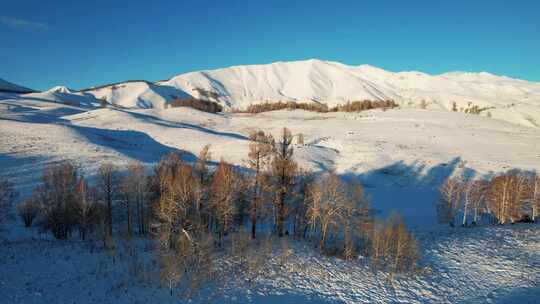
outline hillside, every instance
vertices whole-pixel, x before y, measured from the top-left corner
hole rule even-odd
[[[244,168],[249,147],[248,133],[261,128],[277,136],[283,126],[289,127],[295,135],[304,134],[305,144],[294,144],[294,157],[301,167],[318,172],[333,169],[346,179],[357,179],[363,183],[375,215],[385,216],[395,211],[401,213],[423,246],[422,265],[427,265],[421,274],[391,281],[386,273],[374,274],[364,260],[348,262],[318,254],[301,244],[291,241],[290,261],[284,268],[280,255],[270,259],[267,274],[255,282],[223,280],[223,286],[203,290],[193,299],[192,303],[276,303],[362,303],[453,303],[458,302],[533,303],[538,294],[538,273],[534,269],[538,255],[538,225],[519,224],[510,226],[449,229],[437,224],[433,202],[437,200],[438,190],[445,178],[462,173],[485,177],[514,168],[540,171],[540,132],[536,129],[474,115],[429,109],[411,109],[373,110],[360,113],[317,113],[302,111],[278,111],[256,114],[210,114],[187,108],[153,109],[96,108],[49,101],[26,95],[20,98],[0,101],[0,143],[0,166],[22,194],[22,198],[28,197],[45,167],[63,160],[73,160],[92,181],[100,164],[110,161],[124,169],[132,161],[141,161],[149,172],[163,154],[182,151],[186,160],[192,162],[204,145],[211,144],[211,167],[222,158]],[[36,229],[25,229],[15,217],[10,223],[0,254],[7,263],[0,269],[0,275],[5,278],[0,288],[7,291],[9,303],[65,302],[84,292],[90,292],[80,299],[81,303],[131,303],[139,300],[177,303],[178,299],[165,289],[133,279],[130,275],[136,261],[120,254],[116,263],[101,251],[91,252],[86,244],[77,240],[54,241]],[[50,98],[66,97],[60,88],[41,95]],[[119,252],[126,252],[124,240],[118,238]]]
[[[209,172],[213,172],[221,160],[231,163],[242,186],[250,181],[248,156],[254,141],[248,139],[253,131],[262,130],[278,139],[284,127],[292,131],[292,157],[301,169],[319,179],[326,172],[335,172],[342,180],[360,184],[375,226],[384,225],[378,221],[398,212],[421,247],[416,273],[397,275],[385,270],[375,271],[368,250],[349,261],[317,249],[318,240],[292,237],[270,240],[265,250],[255,246],[247,250],[264,261],[255,279],[244,275],[243,270],[227,271],[235,262],[227,253],[234,248],[216,251],[217,271],[208,285],[194,291],[190,303],[478,303],[534,303],[539,294],[539,225],[526,223],[511,225],[489,225],[490,214],[484,214],[485,224],[451,228],[438,222],[435,202],[440,201],[440,188],[448,178],[458,176],[489,180],[501,173],[516,169],[528,173],[540,171],[540,129],[538,125],[538,84],[482,73],[450,73],[432,76],[418,72],[393,73],[369,66],[349,67],[335,62],[309,61],[238,67],[179,75],[165,82],[130,81],[76,91],[60,85],[39,93],[7,94],[0,98],[0,169],[22,195],[9,209],[5,232],[0,235],[0,294],[6,293],[8,303],[48,303],[52,302],[117,303],[149,302],[178,303],[181,290],[176,294],[164,287],[153,239],[137,235],[132,239],[124,233],[126,196],[114,201],[114,247],[104,250],[99,227],[89,242],[72,237],[58,241],[37,227],[25,229],[16,214],[16,206],[28,201],[46,169],[67,160],[72,162],[89,183],[98,187],[100,165],[111,162],[118,167],[122,177],[135,161],[150,175],[164,154],[178,152],[189,169],[205,145],[210,145]],[[185,107],[173,108],[166,105],[173,99],[191,97],[216,100],[230,110],[263,101],[315,101],[331,105],[357,99],[395,99],[402,107],[351,112],[312,112],[301,110],[281,110],[254,114],[237,112],[209,113]],[[262,215],[256,244],[265,244],[260,233],[273,233],[272,209],[275,204],[269,191],[267,217]],[[468,106],[468,101],[489,109],[474,116],[458,109]],[[211,197],[213,181],[200,197]],[[236,189],[240,203],[245,192],[243,186]],[[243,220],[239,221],[238,230],[248,229]],[[139,181],[152,181],[152,177],[143,174]],[[227,236],[233,244],[235,232]]]
[[[8,82],[2,79],[0,79],[0,92],[15,93],[27,93],[34,92],[34,90],[21,86]]]
[[[127,82],[119,83],[82,90],[81,89],[80,93],[91,95],[97,99],[104,100],[111,104],[126,108],[165,108],[167,103],[176,98],[185,98],[190,96],[180,89],[163,85],[158,85],[145,81],[129,81]]]
[[[350,66],[339,63],[312,59],[303,61],[283,62],[261,65],[246,65],[206,71],[197,71],[178,75],[168,80],[154,83],[142,80],[135,80],[106,85],[75,91],[60,87],[56,87],[40,95],[30,95],[30,97],[60,102],[71,103],[99,104],[103,102],[123,108],[140,109],[156,108],[163,109],[175,98],[195,98],[213,101],[222,105],[225,111],[236,109],[246,109],[249,105],[261,103],[287,101],[303,103],[313,102],[323,104],[331,107],[351,101],[370,100],[393,100],[402,107],[437,109],[447,111],[471,112],[525,126],[540,127],[540,83],[529,82],[483,72],[479,73],[453,72],[437,75],[431,75],[420,72],[391,72],[368,65]]]
[[[394,100],[403,106],[418,107],[423,103],[429,108],[451,110],[455,101],[457,111],[463,111],[473,106],[486,109],[482,114],[490,113],[493,117],[529,126],[540,126],[540,84],[493,75],[485,72],[478,73],[456,72],[434,75],[418,72],[402,72],[394,73],[368,65],[350,66],[339,63],[312,59],[304,61],[286,62],[277,62],[272,64],[239,66],[215,70],[182,74],[160,84],[176,87],[200,98],[199,91],[213,92],[217,96],[216,100],[220,102],[227,108],[244,108],[253,103],[285,101],[308,102],[312,101],[326,104],[331,106],[357,100]]]

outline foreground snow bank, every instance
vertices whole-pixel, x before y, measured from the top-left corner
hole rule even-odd
[[[522,225],[446,230],[418,233],[424,249],[423,270],[413,278],[396,278],[391,281],[386,273],[373,273],[362,260],[347,262],[336,258],[322,257],[309,248],[292,243],[286,264],[278,255],[270,261],[271,267],[265,277],[250,284],[241,280],[227,283],[218,290],[210,289],[204,290],[192,299],[193,303],[365,303],[537,303],[540,292],[540,225]],[[111,256],[78,241],[53,241],[42,235],[17,228],[8,232],[8,240],[3,240],[0,249],[0,294],[6,297],[7,303],[156,303],[177,303],[179,299],[169,296],[168,291],[148,282],[144,283],[130,276],[126,256],[118,255],[114,263]]]

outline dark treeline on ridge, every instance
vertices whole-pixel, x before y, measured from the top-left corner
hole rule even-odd
[[[291,110],[299,109],[309,111],[322,113],[339,112],[357,112],[374,109],[389,109],[397,107],[397,104],[392,100],[376,101],[365,100],[361,101],[354,101],[332,107],[329,107],[325,104],[313,102],[307,103],[289,101],[285,102],[280,101],[273,103],[268,103],[270,102],[249,105],[245,110],[234,109],[233,112],[242,113],[259,113],[286,109]]]

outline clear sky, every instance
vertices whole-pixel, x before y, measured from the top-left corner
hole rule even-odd
[[[239,65],[314,58],[337,61],[352,65],[369,64],[393,71],[416,70],[431,73],[451,71],[485,71],[533,81],[540,81],[540,0],[457,0],[337,1],[284,1],[280,0],[222,1],[195,0],[191,1],[124,1],[0,0],[0,78],[36,89],[46,89],[55,85],[65,85],[74,89],[131,79],[162,80],[183,72]]]

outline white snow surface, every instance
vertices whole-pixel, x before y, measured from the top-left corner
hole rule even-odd
[[[333,169],[345,178],[361,180],[377,214],[383,216],[395,210],[402,214],[423,245],[425,272],[412,278],[389,281],[384,273],[373,274],[362,261],[348,262],[321,256],[297,244],[292,246],[293,262],[281,273],[277,260],[271,278],[262,279],[251,286],[229,284],[211,298],[205,293],[194,299],[194,303],[359,303],[536,303],[540,294],[539,284],[540,236],[538,224],[451,230],[437,225],[433,204],[437,197],[438,188],[446,177],[458,174],[486,177],[511,169],[540,170],[540,129],[535,125],[538,106],[538,84],[481,73],[451,73],[435,76],[415,72],[393,73],[367,66],[349,67],[336,63],[307,61],[261,66],[240,67],[181,75],[165,83],[131,82],[76,92],[61,88],[45,92],[20,95],[5,94],[0,101],[0,167],[14,182],[24,198],[28,196],[46,165],[67,159],[76,161],[91,181],[101,163],[111,161],[122,167],[134,160],[140,161],[150,169],[164,153],[183,150],[186,160],[193,161],[204,145],[211,144],[213,164],[222,158],[245,168],[251,131],[260,129],[278,136],[283,126],[291,129],[294,135],[304,134],[305,145],[295,144],[294,156],[301,167],[316,171]],[[114,265],[103,252],[92,252],[86,245],[73,239],[65,242],[53,241],[46,236],[22,229],[19,221],[14,220],[6,234],[0,233],[0,296],[10,303],[147,303],[152,302],[173,303],[179,300],[168,296],[167,291],[129,279],[124,260]],[[220,102],[231,107],[249,104],[256,93],[240,99],[240,80],[266,79],[259,85],[245,86],[254,92],[270,90],[268,84],[279,86],[283,97],[298,91],[300,100],[316,91],[320,101],[344,95],[338,91],[362,94],[378,94],[384,100],[403,80],[412,92],[439,92],[441,96],[475,94],[492,107],[493,118],[449,111],[450,104],[431,100],[427,109],[406,106],[384,111],[379,109],[356,113],[320,113],[284,110],[257,114],[222,113],[210,114],[187,108],[164,108],[169,99],[162,97],[180,93],[195,94],[184,80],[189,78],[191,87],[221,87],[209,80],[219,78],[229,97],[220,96]],[[303,82],[301,75],[315,75],[314,66],[321,74],[332,75],[332,85],[321,81],[315,90],[310,81]],[[362,91],[346,86],[343,77],[350,80],[360,78],[378,85],[363,86]],[[110,105],[103,107],[98,98],[105,98]],[[380,89],[383,82],[388,89]]]
[[[67,94],[59,99],[71,100],[71,95],[82,96],[106,101],[110,104],[126,108],[166,108],[171,99],[192,97],[208,99],[220,103],[226,111],[233,109],[243,109],[252,104],[283,101],[302,102],[316,102],[331,106],[357,100],[384,100],[391,99],[404,107],[419,107],[423,104],[430,109],[439,109],[451,111],[454,103],[459,112],[474,106],[484,109],[480,114],[526,126],[540,127],[540,84],[487,73],[451,72],[438,75],[431,75],[416,71],[392,72],[368,65],[352,66],[336,62],[313,59],[304,61],[277,62],[269,64],[236,66],[214,70],[198,71],[178,75],[168,80],[154,83],[146,81],[129,81],[72,92],[63,87],[57,87],[47,92]],[[209,92],[211,96],[203,96],[200,92]],[[2,83],[0,79],[0,91]]]
[[[56,86],[48,90],[47,91],[47,92],[52,93],[60,93],[69,94],[73,92],[68,88],[64,86]]]
[[[505,120],[530,126],[540,126],[540,83],[529,82],[491,74],[486,72],[475,73],[465,72],[454,72],[437,75],[431,75],[420,72],[390,72],[370,65],[350,66],[335,62],[312,59],[303,61],[283,62],[261,65],[248,65],[182,74],[160,83],[178,88],[196,97],[200,96],[197,88],[218,94],[217,100],[227,108],[235,108],[242,109],[251,104],[266,102],[288,101],[303,102],[318,102],[331,106],[357,100],[381,100],[392,99],[404,106],[418,107],[424,99],[428,108],[451,110],[454,102],[459,110],[475,105],[484,108],[489,108],[492,116]]]
[[[293,304],[314,303],[453,303],[530,304],[537,303],[540,296],[540,225],[515,225],[515,226],[460,229],[417,234],[424,251],[421,271],[413,277],[397,277],[391,280],[385,272],[373,272],[362,259],[346,261],[336,258],[321,256],[312,249],[293,240],[290,244],[286,263],[277,255],[269,259],[263,275],[254,281],[249,281],[239,276],[234,279],[219,281],[217,286],[210,286],[192,294],[191,299],[186,299],[175,293],[171,296],[166,288],[162,288],[146,278],[157,274],[142,271],[154,267],[147,260],[149,244],[147,240],[135,240],[130,243],[122,239],[118,240],[114,259],[99,249],[99,245],[74,240],[60,241],[53,240],[34,229],[24,231],[23,227],[17,227],[2,241],[0,248],[0,293],[4,302],[12,304],[27,303],[112,303],[116,304],[139,303],[267,303]],[[130,255],[129,249],[136,243],[138,254]]]
[[[185,98],[190,96],[188,94],[179,89],[165,85],[158,85],[143,81],[132,81],[85,90],[82,92],[93,95],[96,99],[105,99],[108,103],[125,108],[165,108],[168,102],[176,98]]]
[[[210,114],[188,108],[146,109],[96,108],[91,104],[73,102],[69,104],[47,101],[30,94],[19,98],[0,101],[0,136],[4,139],[0,143],[0,164],[4,172],[15,178],[20,187],[29,189],[38,178],[44,165],[63,159],[71,159],[81,164],[90,176],[101,162],[109,160],[123,164],[136,159],[150,166],[157,162],[162,154],[173,151],[184,151],[187,159],[193,160],[205,144],[211,144],[212,158],[216,162],[223,158],[239,166],[245,166],[249,142],[247,138],[252,130],[262,129],[277,137],[283,127],[288,127],[296,135],[302,132],[306,144],[295,146],[295,156],[301,167],[315,171],[333,169],[344,176],[361,179],[374,199],[373,207],[385,212],[396,210],[404,214],[414,226],[434,225],[433,206],[437,190],[443,179],[450,175],[463,173],[487,176],[515,168],[526,170],[540,170],[540,129],[475,115],[430,109],[401,108],[384,111],[374,110],[357,113],[318,113],[303,111],[277,111],[258,114]],[[47,93],[51,99],[62,93]],[[393,197],[399,197],[402,203],[396,204]]]

